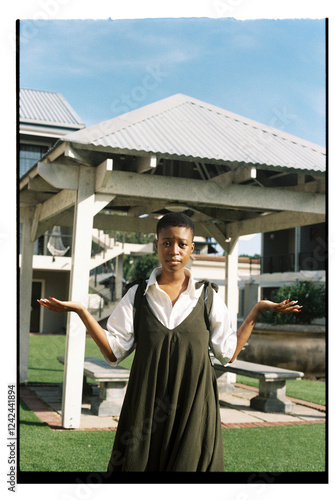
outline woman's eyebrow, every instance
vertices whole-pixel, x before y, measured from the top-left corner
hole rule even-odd
[[[182,239],[171,237],[164,237],[166,238],[162,238],[162,240],[168,240],[175,239],[179,241],[186,242],[187,242],[187,239],[181,238]]]

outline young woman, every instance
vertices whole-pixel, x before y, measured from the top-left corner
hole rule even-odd
[[[108,466],[108,471],[183,471],[222,472],[224,468],[223,445],[216,378],[208,353],[209,346],[215,357],[223,364],[234,361],[249,337],[261,311],[266,310],[286,313],[299,312],[301,308],[296,301],[285,301],[279,304],[268,301],[260,301],[253,308],[236,333],[231,329],[228,309],[215,291],[215,286],[207,282],[195,283],[191,273],[185,267],[194,249],[194,227],[190,218],[181,213],[169,213],[158,221],[156,247],[161,266],[153,271],[148,281],[143,281],[131,287],[115,309],[107,323],[107,331],[101,327],[81,303],[40,298],[39,303],[52,311],[77,313],[105,357],[112,365],[116,365],[136,348],[128,385],[119,421],[112,453]]]

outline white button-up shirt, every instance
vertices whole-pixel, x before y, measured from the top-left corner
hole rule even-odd
[[[173,305],[167,293],[160,288],[157,282],[157,278],[161,272],[161,268],[156,268],[150,275],[145,292],[149,306],[162,324],[169,329],[175,329],[190,314],[197,303],[203,289],[203,285],[199,288],[195,289],[195,282],[191,272],[185,268],[185,272],[189,279],[188,286]],[[138,285],[133,285],[121,300],[107,321],[107,328],[106,335],[112,350],[117,359],[116,363],[108,361],[114,367],[135,349],[134,338],[133,309],[135,295]],[[236,333],[231,327],[228,309],[218,294],[214,292],[212,306],[209,317],[210,327],[210,347],[215,357],[224,365],[228,363],[235,352],[237,340]]]

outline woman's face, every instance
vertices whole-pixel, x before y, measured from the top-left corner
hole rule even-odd
[[[194,249],[193,236],[191,229],[184,227],[171,227],[162,228],[155,243],[159,258],[162,268],[170,272],[175,272],[184,268],[188,261]]]

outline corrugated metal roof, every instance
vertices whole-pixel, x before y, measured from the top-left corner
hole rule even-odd
[[[84,125],[80,118],[70,105],[60,93],[21,88],[20,91],[20,121],[37,122],[45,124],[64,126],[74,125],[81,129]]]
[[[325,171],[325,149],[319,146],[278,130],[182,94],[178,94],[99,124],[64,136],[62,140],[109,150],[124,150],[154,153],[160,155],[174,155],[206,161],[217,160],[224,162],[236,162],[321,172]]]

